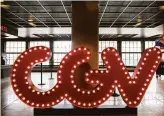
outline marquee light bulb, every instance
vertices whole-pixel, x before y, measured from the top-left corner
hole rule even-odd
[[[31,101],[28,100],[25,102],[29,103]]]
[[[107,57],[103,57],[104,61],[106,58]]]
[[[100,90],[99,86],[98,88],[97,86],[97,90]]]
[[[77,62],[78,66],[80,63],[81,62]]]
[[[76,88],[78,86],[75,85],[72,87]]]
[[[89,50],[87,53],[88,54],[90,54]]]
[[[122,70],[125,70],[125,67],[123,67]]]
[[[162,57],[159,56],[156,58],[160,59]]]
[[[103,83],[101,83],[100,86],[103,86]]]
[[[103,53],[104,54],[106,54],[105,50]]]
[[[91,91],[94,93],[95,93],[95,90]]]

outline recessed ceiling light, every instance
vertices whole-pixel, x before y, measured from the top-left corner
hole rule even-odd
[[[10,5],[2,4],[1,2],[0,7],[2,8],[7,9],[11,6]]]
[[[30,22],[29,23],[30,25],[34,27],[36,27],[36,25],[34,23]]]
[[[34,20],[32,19],[27,20],[30,22],[31,22]]]
[[[54,34],[49,34],[50,37],[54,37]]]

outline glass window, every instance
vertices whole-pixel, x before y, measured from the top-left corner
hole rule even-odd
[[[53,45],[54,52],[69,52],[71,49],[71,41],[54,41],[54,47]]]
[[[122,59],[126,66],[136,66],[137,65],[139,60],[140,60],[141,54],[142,53],[122,53]]]
[[[141,42],[139,41],[122,41],[122,52],[141,52]]]
[[[19,52],[20,53],[24,51],[25,51],[26,46],[25,48],[25,42],[19,41],[7,41],[6,44],[6,52],[11,52],[18,53]]]
[[[156,46],[155,45],[155,41],[145,41],[145,49],[152,47]]]
[[[59,65],[61,61],[66,54],[67,53],[55,53],[53,54],[54,56],[54,65]]]
[[[30,47],[39,46],[45,46],[49,48],[50,48],[50,44],[49,41],[30,41]],[[49,59],[48,61],[41,63],[44,65],[49,65]],[[36,64],[39,65],[41,64]]]
[[[99,52],[102,52],[105,48],[110,47],[115,47],[113,48],[117,49],[117,41],[99,41]]]
[[[6,50],[5,48],[6,52],[6,58],[3,58],[6,60],[6,64],[9,65],[13,65],[14,62],[19,55],[24,51],[25,51],[26,47],[26,43],[23,41],[7,41],[6,44]]]
[[[54,41],[53,48],[53,59],[54,65],[59,65],[64,56],[70,51],[71,51],[71,41]]]
[[[20,54],[15,54],[7,53],[6,56],[6,61],[8,65],[13,65],[13,64],[16,59]]]
[[[30,41],[30,47],[39,46],[45,46],[49,48],[50,46],[49,41]]]
[[[121,46],[122,52],[121,50],[122,54],[122,59],[125,65],[128,66],[136,66],[137,65],[139,60],[140,60],[141,54],[141,42],[139,41],[122,41],[122,48]]]
[[[101,56],[102,51],[106,48],[111,47],[115,47],[113,48],[117,49],[117,41],[99,41],[99,65],[103,65],[103,62]]]

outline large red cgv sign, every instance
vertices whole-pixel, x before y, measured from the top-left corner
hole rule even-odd
[[[87,90],[79,87],[76,83],[74,78],[74,74],[76,70],[80,65],[89,61],[91,53],[88,48],[81,47],[74,49],[67,54],[62,60],[58,68],[57,75],[57,84],[53,88],[48,91],[44,92],[36,87],[31,80],[31,70],[34,65],[40,62],[47,61],[51,56],[51,51],[49,48],[42,46],[37,46],[26,50],[18,57],[13,65],[11,75],[11,81],[14,91],[21,101],[28,105],[32,107],[41,108],[48,108],[53,106],[57,104],[66,98],[70,102],[74,105],[81,108],[92,108],[96,107],[100,105],[104,102],[113,94],[115,87],[117,87],[125,103],[130,107],[137,107],[140,103],[147,89],[158,66],[161,60],[162,54],[159,48],[154,47],[145,50],[132,76],[130,76],[128,71],[125,66],[118,52],[115,48],[106,48],[102,53],[102,59],[106,66],[106,70],[102,70],[92,69],[88,72],[85,73],[85,79],[88,84],[95,85],[92,89]]]

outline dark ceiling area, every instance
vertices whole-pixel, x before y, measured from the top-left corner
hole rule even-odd
[[[2,8],[1,13],[2,11],[2,20],[9,22],[12,25],[16,27],[71,27],[72,21],[72,7],[71,9],[72,2],[70,1],[6,1],[1,4],[8,5],[10,6],[7,8]],[[156,2],[158,1],[100,1],[99,4],[99,27],[144,27],[142,28],[151,27],[155,27],[159,25],[164,24],[164,9],[160,9],[160,5],[164,5],[164,1]]]

